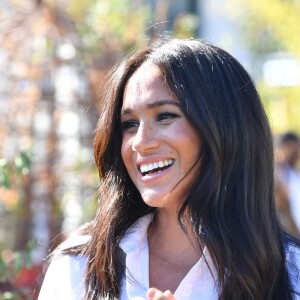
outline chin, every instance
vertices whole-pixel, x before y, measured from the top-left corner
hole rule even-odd
[[[175,206],[175,203],[172,201],[174,200],[173,198],[171,202],[170,200],[171,200],[167,195],[161,196],[157,195],[154,197],[142,197],[143,200],[145,204],[151,207],[156,208],[170,208]]]
[[[166,201],[165,196],[155,195],[142,195],[142,198],[145,204],[151,207],[157,208],[162,206],[165,201]]]
[[[149,206],[154,208],[158,208],[163,206],[163,202],[162,201],[158,201],[157,199],[155,200],[143,199],[144,203]]]

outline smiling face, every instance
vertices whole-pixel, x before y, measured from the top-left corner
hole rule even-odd
[[[150,62],[145,62],[130,78],[125,88],[121,113],[121,123],[123,132],[121,153],[125,165],[131,179],[137,188],[146,204],[153,207],[174,207],[175,203],[181,203],[187,194],[186,190],[190,185],[199,171],[198,165],[186,176],[197,160],[200,155],[201,141],[196,131],[187,120],[180,107],[178,102],[172,95],[168,87],[164,84],[162,75],[158,67]],[[179,187],[174,188],[180,182]]]

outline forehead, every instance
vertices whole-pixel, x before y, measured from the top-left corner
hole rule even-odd
[[[140,66],[129,79],[125,87],[123,99],[123,107],[128,107],[140,105],[151,102],[160,100],[173,99],[170,90],[164,81],[163,75],[160,70],[156,65],[151,62],[147,61]]]

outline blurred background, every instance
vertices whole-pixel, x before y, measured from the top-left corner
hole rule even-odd
[[[44,259],[55,246],[80,225],[92,219],[98,201],[97,197],[98,177],[93,160],[93,135],[99,112],[98,106],[102,84],[108,71],[129,52],[145,45],[158,36],[164,34],[181,38],[195,37],[204,39],[225,48],[242,63],[255,79],[268,114],[275,137],[287,131],[300,132],[300,0],[292,0],[120,0],[0,0],[0,299],[36,299],[43,276],[42,270]]]

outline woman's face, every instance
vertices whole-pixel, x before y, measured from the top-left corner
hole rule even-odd
[[[131,179],[137,188],[146,204],[153,207],[174,207],[179,200],[180,204],[187,193],[187,189],[199,172],[199,164],[182,180],[195,163],[200,155],[201,141],[196,131],[191,125],[182,112],[178,102],[172,95],[168,87],[164,84],[162,75],[158,67],[150,62],[145,62],[130,78],[125,88],[121,113],[121,123],[123,131],[121,152],[124,163]],[[174,188],[182,179],[178,187]]]

